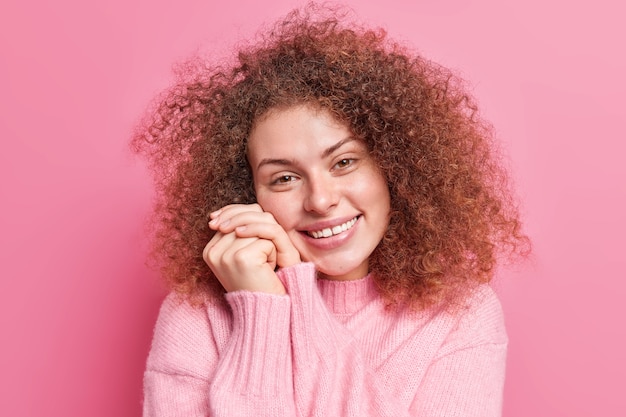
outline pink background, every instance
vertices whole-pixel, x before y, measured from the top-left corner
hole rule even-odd
[[[151,203],[151,182],[142,164],[128,152],[127,141],[132,127],[153,95],[171,82],[171,65],[199,50],[223,53],[234,40],[249,36],[260,24],[274,20],[302,1],[275,0],[267,4],[254,0],[172,2],[139,0],[29,2],[4,0],[0,9],[0,237],[0,352],[0,416],[135,416],[140,414],[142,372],[163,289],[155,273],[144,268],[145,241],[142,225]],[[574,2],[565,0],[504,2],[495,0],[349,1],[363,21],[386,26],[393,37],[407,41],[427,56],[460,71],[471,83],[487,118],[493,121],[507,150],[536,252],[529,263],[502,271],[495,285],[503,300],[511,340],[504,416],[626,416],[626,329],[624,324],[626,297],[626,241],[625,96],[624,11],[617,1]]]

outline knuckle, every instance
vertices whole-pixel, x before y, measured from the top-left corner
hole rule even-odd
[[[205,258],[204,258],[206,263],[213,266],[216,266],[219,259],[215,254],[215,250],[211,249],[209,249],[206,254]]]
[[[247,250],[243,249],[242,249],[235,251],[232,255],[233,262],[234,262],[239,265],[246,265],[250,263],[251,257]]]
[[[207,245],[203,252],[203,257],[206,263],[210,266],[218,266],[223,259],[223,255],[219,249],[216,245]]]
[[[211,254],[215,245],[211,242],[209,242],[204,248],[202,254],[203,259],[207,262],[211,259]]]
[[[271,213],[267,212],[263,212],[262,217],[263,215],[264,221],[266,221],[268,223],[276,223],[276,221],[274,217]]]

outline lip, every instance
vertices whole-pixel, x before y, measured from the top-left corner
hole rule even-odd
[[[309,232],[322,230],[326,228],[332,228],[343,224],[355,218],[360,218],[362,214],[355,214],[357,215],[347,216],[330,220],[317,222],[303,227],[298,229],[301,232]]]
[[[342,245],[353,236],[359,227],[362,216],[360,214],[355,216],[351,216],[335,219],[329,221],[317,222],[299,230],[300,235],[307,244],[315,248],[327,250],[336,248]],[[341,225],[353,219],[356,218],[356,221],[351,228],[339,234],[317,239],[309,236],[308,232],[317,231]]]

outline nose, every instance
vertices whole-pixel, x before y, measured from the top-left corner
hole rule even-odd
[[[313,178],[309,178],[307,182],[306,193],[304,200],[304,208],[306,211],[316,213],[322,215],[327,215],[338,204],[340,196],[339,189],[336,178],[333,182],[333,178],[321,175]]]

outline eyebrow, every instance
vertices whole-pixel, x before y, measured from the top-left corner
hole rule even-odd
[[[257,167],[258,171],[262,166],[267,165],[279,165],[286,166],[293,165],[294,161],[293,160],[283,159],[278,159],[266,158],[262,160],[261,160]]]
[[[334,145],[333,145],[322,152],[322,158],[325,158],[329,156],[344,145],[349,142],[356,140],[356,138],[352,136],[350,136],[346,138],[342,140],[341,140]]]
[[[261,160],[257,166],[258,171],[262,166],[267,165],[280,165],[284,166],[295,165],[295,161],[287,159],[264,158],[266,159]],[[335,144],[324,150],[321,155],[322,158],[326,158],[332,154],[347,143],[348,143],[357,139],[352,136],[346,138],[341,140]]]

